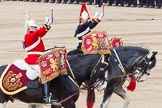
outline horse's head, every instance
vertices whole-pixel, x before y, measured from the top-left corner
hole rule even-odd
[[[119,47],[115,49],[117,50],[113,50],[114,56],[115,54],[116,61],[118,61],[118,63],[116,64],[118,64],[121,71],[123,71],[124,74],[129,75],[134,74],[135,77],[138,82],[142,82],[142,81],[146,80],[150,73],[148,72],[155,66],[156,62],[156,57],[155,57],[157,53],[158,52],[151,52],[147,49],[146,49],[139,47],[129,46],[125,46],[123,47]]]
[[[93,83],[100,81],[105,81],[106,77],[107,78],[106,74],[108,69],[108,56],[110,55],[101,55],[101,58],[91,72],[91,75],[90,78],[91,76],[90,80],[92,84]]]
[[[155,66],[156,62],[156,57],[155,57],[157,53],[158,52],[153,52],[149,53],[143,60],[141,60],[137,66],[136,70],[135,77],[137,81],[137,82],[141,82],[147,80],[147,79],[150,74],[151,73],[149,73],[154,66]]]

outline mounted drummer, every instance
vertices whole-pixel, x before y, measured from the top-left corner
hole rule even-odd
[[[84,36],[90,32],[91,32],[91,31],[100,21],[101,23],[101,19],[104,17],[104,13],[102,11],[101,13],[97,12],[95,14],[91,19],[85,3],[82,3],[82,6],[80,12],[79,25],[78,25],[74,35],[74,37],[77,37],[78,39],[78,44],[77,48],[74,53],[76,54],[81,53],[82,53],[81,47],[82,45],[82,40],[83,36]]]
[[[46,16],[45,19],[45,23],[39,28],[34,19],[30,19],[28,13],[26,13],[26,23],[25,25],[27,32],[24,37],[23,45],[26,52],[27,52],[27,56],[23,59],[25,60],[16,60],[14,63],[14,65],[23,70],[28,70],[26,71],[26,75],[30,80],[34,80],[39,77],[40,77],[40,67],[37,62],[39,57],[45,52],[45,47],[42,39],[51,28],[51,26],[53,22],[53,16],[50,17]],[[51,104],[49,103],[54,102],[57,100],[52,100],[50,95],[49,92],[47,83],[45,83],[44,86],[44,91],[45,95],[43,100],[45,104]],[[53,12],[53,10],[50,11]]]

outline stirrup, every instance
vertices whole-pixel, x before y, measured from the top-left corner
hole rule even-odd
[[[44,97],[43,102],[46,104],[51,104],[53,102],[58,102],[58,100],[57,99],[53,99],[52,101],[51,97]]]
[[[61,103],[59,103],[57,99],[51,99],[51,97],[44,97],[43,102],[44,100],[44,104],[50,104],[54,106],[58,107],[62,106]]]

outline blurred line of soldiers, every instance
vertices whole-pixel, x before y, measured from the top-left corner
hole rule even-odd
[[[0,0],[0,2],[5,2],[5,0]]]
[[[161,9],[162,1],[162,0],[20,0],[18,1],[23,1],[38,2],[44,2],[55,3],[70,4],[82,4],[84,2],[88,5],[99,5],[97,6],[101,7],[103,3],[108,6],[113,6],[128,7],[139,7],[148,8],[152,8]]]

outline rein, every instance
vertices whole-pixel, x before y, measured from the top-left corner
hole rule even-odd
[[[60,103],[60,104],[72,98],[74,96],[80,93],[81,91],[81,90],[65,98],[57,103]],[[96,88],[98,86],[94,87],[94,85],[92,84],[87,87],[86,87],[86,89],[83,89],[83,90],[88,90],[88,88],[92,88],[93,87],[93,89]],[[85,87],[85,86],[84,87]],[[90,92],[90,91],[89,92]]]
[[[92,68],[91,75],[90,74],[91,78],[93,74],[94,74],[95,70],[99,64],[100,62],[105,63],[104,60],[104,55],[102,55],[99,59],[97,63],[93,69]],[[74,74],[74,72],[73,72],[68,60],[66,60],[68,66],[70,70],[70,72],[78,87],[79,87],[79,86],[77,82],[76,78]],[[79,91],[67,97],[59,102],[60,104],[70,99],[74,96],[80,93],[82,91]],[[99,84],[98,85],[94,87],[94,86],[94,84],[92,84],[86,87],[82,84],[82,87],[83,85],[86,89],[91,88],[93,88],[91,87],[96,88]]]
[[[146,57],[148,57],[149,53],[147,54],[135,65],[136,67],[137,68],[140,63],[145,60]]]
[[[123,75],[120,75],[112,78],[124,77],[127,77],[133,74],[137,74],[135,73],[126,73],[125,69],[124,68],[118,55],[115,49],[113,49],[114,52],[118,62],[120,63],[118,65],[119,67],[123,73]],[[136,66],[135,64],[136,68],[137,68],[140,63],[145,60],[145,59],[149,54],[149,53],[145,55],[137,64]]]
[[[99,58],[99,59],[97,63],[93,69],[92,69],[90,77],[92,77],[93,73],[94,75],[95,70],[99,64],[101,60],[102,59],[104,58],[102,57],[103,55]]]
[[[66,60],[68,66],[70,70],[71,74],[74,79],[75,81],[76,79],[73,72],[68,60]]]
[[[127,77],[127,74],[124,68],[118,55],[115,49],[113,49],[114,52],[116,57],[117,57],[118,62],[119,62],[118,66],[119,66],[125,77],[126,75]]]
[[[93,73],[94,75],[95,70],[99,64],[100,62],[105,63],[106,63],[104,60],[104,55],[101,55],[101,56],[97,62],[97,63],[93,69],[92,69],[90,77],[92,77]],[[79,86],[73,71],[70,65],[68,60],[66,60],[68,66],[70,70],[70,72],[72,76],[72,77],[75,81],[75,82],[79,88]]]

